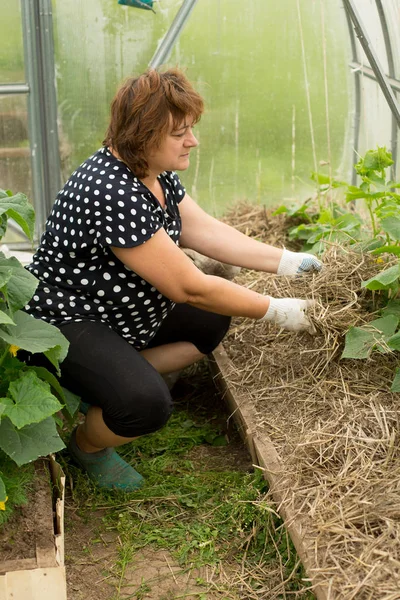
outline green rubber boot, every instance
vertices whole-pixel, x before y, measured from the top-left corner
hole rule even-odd
[[[106,489],[115,489],[127,492],[133,492],[140,488],[144,483],[144,479],[137,471],[121,458],[113,448],[106,448],[98,452],[92,453],[86,453],[79,449],[76,442],[76,433],[77,427],[72,432],[68,445],[68,449],[72,457],[75,461],[99,487]]]

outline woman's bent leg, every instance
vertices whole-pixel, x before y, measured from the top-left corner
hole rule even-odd
[[[133,438],[156,431],[166,423],[172,411],[172,398],[161,376],[147,360],[120,336],[104,324],[96,322],[79,322],[62,326],[61,330],[70,342],[68,355],[61,365],[62,384],[73,392],[81,396],[82,400],[102,409],[102,417],[107,428],[114,434],[123,438]]]
[[[155,431],[164,425],[169,418],[172,408],[172,401],[168,390],[160,375],[135,349],[103,323],[72,323],[60,328],[70,343],[68,355],[62,365],[62,383],[92,405],[88,412],[86,422],[73,432],[69,445],[70,454],[99,486],[107,488],[116,488],[128,491],[136,490],[143,483],[143,478],[115,452],[114,447],[127,442],[138,436]]]

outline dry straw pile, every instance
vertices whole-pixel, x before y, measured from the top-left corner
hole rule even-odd
[[[261,293],[279,297],[313,298],[316,302],[313,317],[317,332],[313,337],[307,333],[295,334],[278,330],[265,323],[236,318],[224,346],[232,362],[228,382],[238,399],[243,394],[251,398],[257,415],[258,433],[271,439],[282,461],[283,467],[281,490],[285,510],[300,520],[314,551],[315,572],[309,576],[323,582],[325,598],[351,600],[400,600],[400,498],[399,395],[389,392],[398,356],[374,352],[368,360],[341,359],[345,334],[350,326],[365,324],[375,318],[371,313],[372,292],[361,288],[360,283],[376,274],[378,266],[370,256],[333,244],[327,244],[324,258],[325,270],[320,274],[291,279],[244,271],[236,278],[237,282]],[[262,207],[241,206],[227,216],[226,221],[249,234],[269,243],[283,246],[288,226],[284,216],[270,218]]]

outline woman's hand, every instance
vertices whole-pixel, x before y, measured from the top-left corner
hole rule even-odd
[[[315,333],[315,328],[306,313],[307,309],[315,303],[311,300],[307,300],[294,298],[284,298],[280,299],[270,298],[270,304],[267,312],[261,320],[269,321],[277,325],[282,328],[292,331],[307,331],[310,333]]]
[[[277,273],[279,275],[291,276],[292,275],[301,274],[307,272],[317,272],[321,270],[323,265],[314,255],[306,253],[287,251],[289,250],[284,249],[278,268]]]

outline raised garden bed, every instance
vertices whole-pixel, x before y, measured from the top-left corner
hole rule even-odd
[[[59,465],[52,456],[47,459],[41,459],[35,462],[35,476],[33,489],[28,504],[13,515],[10,522],[4,525],[0,534],[0,549],[1,553],[0,572],[0,600],[66,600],[66,582],[64,562],[64,493],[65,477]]]
[[[370,312],[372,294],[360,285],[379,268],[373,258],[333,244],[325,256],[326,273],[310,277],[289,279],[252,272],[242,272],[236,281],[259,292],[276,296],[311,297],[318,301],[313,316],[317,331],[315,336],[280,331],[264,323],[243,319],[235,319],[223,346],[214,352],[213,371],[252,454],[254,464],[259,466],[270,483],[270,494],[283,518],[319,600],[397,600],[400,596],[400,523],[399,519],[400,459],[399,445],[400,427],[398,394],[390,390],[398,359],[396,354],[383,346],[363,360],[342,359],[346,333],[351,326],[364,326],[375,318]],[[274,244],[287,242],[281,235],[285,228],[284,218],[270,219],[261,207],[235,215],[234,224],[247,233]],[[378,346],[382,335],[375,329]]]

